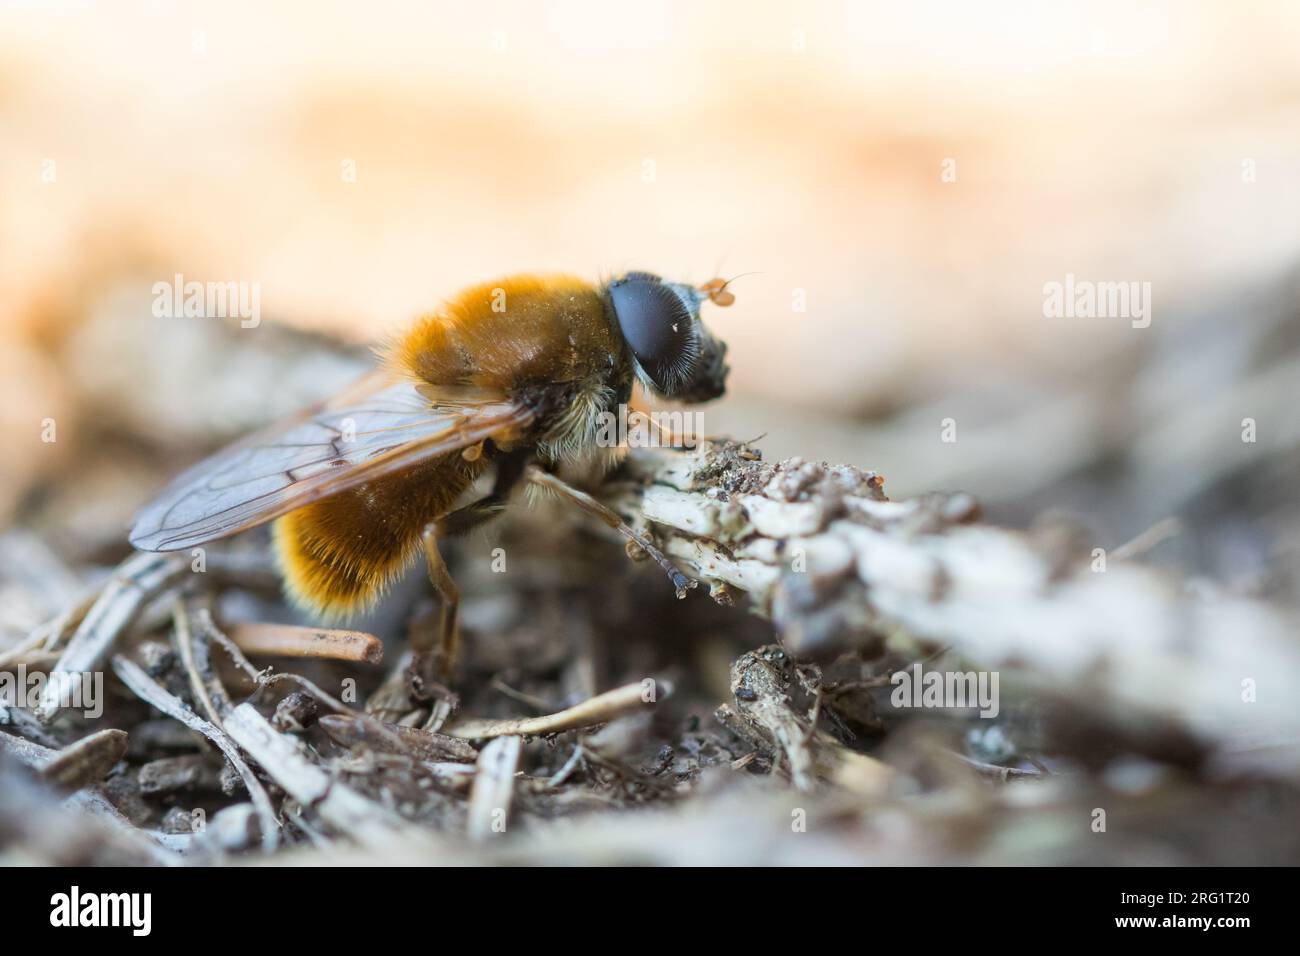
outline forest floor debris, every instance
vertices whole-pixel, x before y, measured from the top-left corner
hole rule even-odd
[[[1256,673],[1269,695],[1294,691],[1296,642],[1284,611],[1242,599],[1207,601],[1128,561],[1095,575],[1069,535],[1044,537],[981,525],[977,504],[961,494],[891,502],[877,473],[795,460],[768,464],[754,446],[717,440],[692,451],[636,451],[598,493],[707,588],[680,602],[655,568],[626,559],[620,542],[577,518],[527,511],[499,533],[512,571],[496,574],[474,541],[458,544],[455,565],[465,596],[463,657],[447,686],[410,683],[406,645],[413,630],[435,627],[437,608],[416,574],[383,615],[344,632],[288,623],[271,568],[247,557],[263,544],[256,535],[214,551],[213,564],[239,573],[193,573],[187,556],[133,555],[74,606],[0,649],[5,665],[47,676],[33,707],[7,700],[0,719],[0,808],[28,816],[0,827],[0,859],[164,864],[357,859],[392,863],[505,862],[815,863],[996,862],[1295,862],[1300,842],[1268,824],[1300,808],[1295,708],[1267,700],[1245,706],[1240,681]],[[995,717],[968,705],[919,710],[895,698],[898,673],[993,671],[1003,678]],[[96,667],[108,669],[101,716],[88,717],[54,691]],[[33,816],[33,795],[48,790],[56,801]],[[1237,842],[1219,838],[1226,817]]]

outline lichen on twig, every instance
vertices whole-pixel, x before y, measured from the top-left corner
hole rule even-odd
[[[1265,731],[1291,740],[1293,747],[1276,755],[1275,773],[1300,773],[1300,709],[1300,648],[1295,641],[1296,623],[1285,611],[1260,601],[1193,596],[1174,579],[1129,560],[1105,560],[1074,535],[1021,532],[983,524],[977,503],[967,494],[932,494],[905,501],[889,501],[877,472],[794,459],[769,464],[748,444],[718,439],[691,449],[636,449],[601,492],[605,501],[659,541],[666,553],[727,598],[744,591],[753,609],[771,618],[787,650],[798,657],[827,658],[845,650],[878,648],[888,641],[924,648],[946,646],[980,667],[1006,671],[1046,694],[1125,726],[1165,722],[1211,749],[1230,750],[1245,734]],[[1267,683],[1269,692],[1252,698],[1248,690]]]

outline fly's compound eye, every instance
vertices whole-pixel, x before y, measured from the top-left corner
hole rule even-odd
[[[655,389],[665,395],[672,396],[689,383],[700,348],[696,324],[691,306],[671,287],[662,283],[658,277],[644,273],[631,273],[610,285],[609,290],[616,318],[625,340],[638,365]]]

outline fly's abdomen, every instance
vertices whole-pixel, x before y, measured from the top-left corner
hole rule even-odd
[[[467,462],[460,453],[446,455],[405,472],[373,482],[304,507],[277,520],[274,529],[275,545],[287,592],[295,603],[314,614],[333,619],[345,617],[373,605],[416,557],[421,548],[421,536],[426,526],[450,511],[456,501],[486,466],[482,459]]]

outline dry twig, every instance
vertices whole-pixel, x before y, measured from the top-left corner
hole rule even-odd
[[[145,603],[157,595],[189,567],[184,560],[174,554],[153,554],[137,553],[120,566],[84,617],[49,677],[36,716],[43,721],[49,721],[58,713],[71,682],[80,675],[95,670],[110,653],[114,643],[138,615]]]
[[[492,740],[480,753],[470,798],[468,831],[471,839],[482,840],[496,833],[505,832],[513,796],[514,778],[520,758],[522,743],[518,736],[505,736]]]
[[[100,782],[125,754],[129,737],[123,730],[109,729],[91,734],[59,751],[40,767],[40,776],[57,788],[66,791],[74,791]]]
[[[557,713],[543,716],[507,719],[474,719],[459,721],[446,729],[450,735],[466,739],[484,739],[512,735],[541,735],[587,727],[606,722],[654,703],[658,697],[671,692],[671,687],[664,682],[659,682],[653,694],[649,694],[646,683],[638,682],[608,691]]]
[[[244,653],[254,656],[269,656],[324,659],[375,664],[383,660],[383,644],[378,638],[366,632],[250,622],[237,624],[230,631],[230,638]]]

